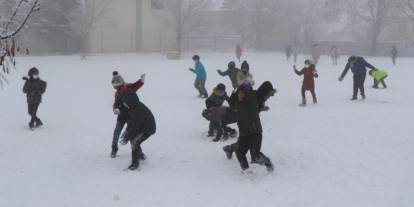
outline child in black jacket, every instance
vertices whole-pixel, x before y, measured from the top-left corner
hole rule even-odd
[[[43,125],[42,121],[37,117],[37,113],[38,109],[39,106],[42,101],[42,96],[45,92],[46,91],[47,83],[39,78],[39,70],[34,67],[29,70],[28,74],[29,78],[25,77],[22,79],[26,81],[23,88],[23,93],[25,93],[27,97],[28,108],[28,112],[31,117],[29,124],[30,129],[34,129],[35,127],[39,127]]]

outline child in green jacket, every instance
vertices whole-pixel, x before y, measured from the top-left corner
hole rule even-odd
[[[374,83],[373,87],[374,89],[378,89],[379,82],[380,83],[381,83],[385,89],[387,86],[384,80],[388,77],[388,75],[386,71],[382,70],[371,70],[368,74],[374,78]]]

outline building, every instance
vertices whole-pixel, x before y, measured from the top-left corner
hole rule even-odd
[[[116,53],[139,52],[164,52],[176,49],[176,33],[170,22],[172,18],[167,12],[163,10],[163,2],[159,0],[117,0],[115,1],[110,1],[105,19],[107,19],[106,23],[94,29],[91,33],[89,43],[89,51],[92,53]]]

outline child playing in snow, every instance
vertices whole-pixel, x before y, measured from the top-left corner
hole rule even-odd
[[[121,102],[123,95],[129,90],[133,90],[131,91],[136,92],[144,85],[145,79],[145,74],[141,75],[140,79],[134,83],[126,83],[121,75],[117,71],[113,71],[112,85],[116,91],[115,94],[115,100],[113,106],[113,110],[114,114],[118,116],[116,126],[114,130],[112,144],[111,157],[115,159],[118,149],[118,143],[121,132],[127,122],[129,118],[125,108]]]
[[[259,112],[260,114],[259,104],[251,85],[248,83],[243,83],[230,98],[231,107],[236,111],[237,117],[237,123],[240,135],[236,144],[223,147],[223,149],[229,159],[233,151],[235,151],[241,167],[244,173],[249,167],[249,165],[246,156],[247,152],[250,151],[252,162],[265,166],[269,172],[273,171],[273,165],[269,158],[261,152],[262,136],[262,127]]]
[[[298,71],[296,67],[296,65],[294,65],[294,70],[296,74],[300,76],[303,75],[304,77],[301,92],[302,97],[302,101],[301,106],[306,106],[307,102],[306,101],[306,91],[310,91],[312,95],[314,104],[318,103],[317,102],[316,94],[315,93],[315,89],[314,78],[317,78],[318,76],[315,66],[310,60],[306,60],[305,62],[305,66],[302,70]]]
[[[42,96],[45,92],[46,91],[47,83],[39,78],[39,71],[37,68],[33,67],[28,72],[28,74],[29,78],[25,77],[22,79],[26,81],[23,88],[23,93],[25,93],[27,97],[28,111],[28,112],[31,117],[29,124],[30,129],[32,129],[36,127],[39,127],[43,125],[42,121],[37,117],[37,113],[38,109],[39,106],[42,101]]]
[[[234,61],[232,61],[228,63],[228,69],[225,71],[217,70],[218,74],[222,76],[229,76],[230,79],[232,83],[233,88],[236,89],[237,89],[238,85],[238,79],[237,81],[238,74],[240,71],[237,67],[236,69],[236,65]]]
[[[198,55],[194,55],[193,58],[192,58],[195,63],[195,70],[194,68],[190,68],[189,70],[197,75],[196,76],[196,77],[194,85],[195,87],[199,92],[199,97],[202,98],[207,98],[208,96],[207,90],[205,89],[205,85],[207,77],[207,75],[205,69],[203,65],[200,61],[200,57]]]
[[[249,65],[247,61],[244,61],[241,66],[241,70],[238,74],[237,78],[238,84],[238,86],[242,85],[243,83],[247,83],[253,86],[254,86],[255,82],[253,78],[253,76],[250,72],[250,70]]]
[[[383,70],[371,70],[370,72],[369,70],[369,75],[373,77],[374,79],[374,83],[373,87],[374,89],[378,89],[378,86],[380,82],[383,86],[383,88],[387,88],[387,84],[386,86],[385,80],[388,76],[387,72]]]
[[[229,98],[226,92],[226,88],[224,84],[220,83],[213,89],[213,93],[206,100],[206,106],[207,110],[211,109],[210,113],[221,119],[222,115],[227,111],[222,108],[224,101],[229,101]],[[231,132],[235,131],[225,126],[222,126],[221,121],[222,120],[216,119],[211,121],[210,122],[208,134],[209,137],[213,137],[216,129],[219,132],[216,137],[217,138],[212,141],[219,141],[221,137],[221,129],[224,127],[226,131],[231,131]]]
[[[155,119],[152,113],[149,108],[140,101],[137,95],[133,90],[129,89],[121,97],[120,101],[123,106],[129,118],[128,119],[126,131],[125,135],[120,143],[124,145],[130,141],[131,147],[132,160],[131,165],[127,168],[130,170],[136,170],[139,166],[139,161],[145,159],[145,156],[140,145],[156,132],[156,126]]]
[[[259,114],[264,111],[268,111],[271,109],[265,105],[266,101],[276,93],[277,91],[269,81],[265,81],[256,91],[253,91],[256,102],[256,109]],[[265,164],[269,171],[273,171],[273,166],[269,159],[262,153],[261,154],[262,137],[261,134],[258,138],[257,143],[255,143],[255,151],[250,151],[253,164],[254,163]],[[232,159],[233,152],[237,152],[239,143],[232,143],[234,144],[224,146],[223,149],[226,155],[227,159]],[[230,102],[232,103],[231,107],[237,107],[235,104],[235,99],[238,92],[232,94]]]
[[[220,106],[215,106],[204,110],[202,114],[203,117],[210,121],[210,129],[212,132],[213,137],[214,135],[214,131],[218,131],[217,132],[215,139],[213,139],[214,142],[218,142],[222,137],[225,141],[226,140],[230,137],[235,137],[237,132],[233,129],[227,126],[227,125],[232,124],[237,122],[237,116],[234,110],[233,111],[230,107]]]

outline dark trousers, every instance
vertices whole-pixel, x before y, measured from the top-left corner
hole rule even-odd
[[[252,158],[252,162],[264,165],[271,161],[264,154],[260,152],[261,148],[262,138],[262,134],[252,134],[254,135],[244,136],[240,136],[238,141],[235,146],[233,143],[232,148],[235,148],[236,155],[242,169],[244,170],[249,168],[249,166],[246,155],[249,150]]]
[[[141,146],[142,143],[148,139],[151,135],[141,134],[140,133],[137,137],[131,140],[131,147],[132,163],[138,163],[143,153]]]
[[[114,150],[118,150],[118,144],[121,133],[126,123],[126,120],[118,120],[115,127],[113,135],[112,145],[112,149]]]
[[[392,57],[393,66],[394,65],[396,65],[396,57]]]
[[[302,100],[303,104],[306,104],[306,91],[307,91],[306,89],[302,87],[301,94],[302,96]],[[308,91],[312,92],[311,93],[313,98],[313,102],[316,103],[317,101],[317,99],[316,94],[314,89]]]
[[[378,88],[380,82],[384,88],[387,88],[387,86],[385,82],[385,78],[387,77],[384,78],[380,80],[378,80],[374,79],[374,83],[373,88]]]
[[[365,97],[365,90],[364,85],[366,77],[366,73],[361,73],[363,74],[358,74],[353,76],[353,98],[356,98],[358,94],[358,90],[360,92],[361,96]]]
[[[28,104],[28,112],[31,117],[31,119],[30,123],[33,124],[36,122],[39,122],[40,120],[37,116],[38,106],[39,108],[40,103],[32,103]]]
[[[207,81],[196,78],[195,82],[194,83],[194,87],[198,90],[199,94],[204,96],[208,96],[208,95],[207,91],[205,87],[205,82]]]

